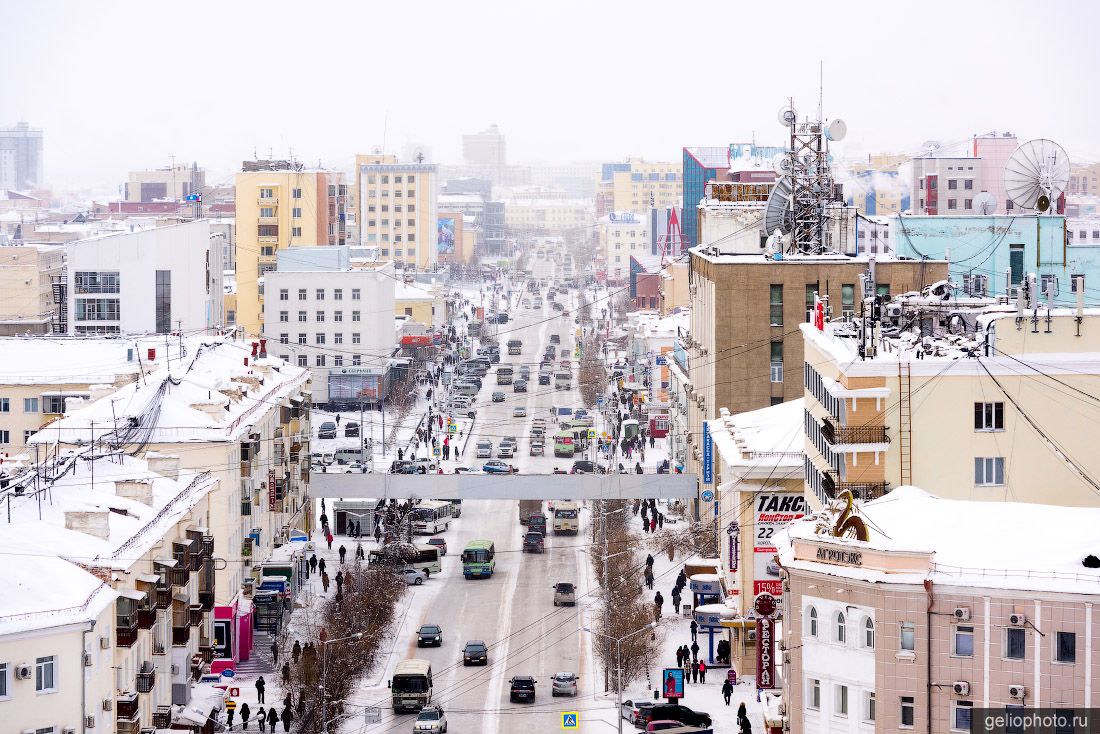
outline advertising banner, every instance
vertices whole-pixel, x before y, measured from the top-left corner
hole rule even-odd
[[[754,532],[753,543],[754,573],[753,594],[757,595],[766,592],[778,598],[782,598],[782,586],[779,566],[774,560],[777,551],[773,539],[774,535],[794,520],[803,517],[806,513],[806,502],[803,494],[794,492],[761,492],[756,495],[754,514]]]
[[[456,244],[456,223],[454,217],[441,217],[437,219],[437,251],[439,255],[454,255]]]
[[[703,459],[703,475],[702,480],[704,484],[713,484],[713,441],[711,436],[708,422],[704,421],[703,426],[703,437],[702,441]]]
[[[665,668],[662,674],[662,697],[671,700],[684,698],[684,670],[681,668]]]
[[[774,640],[774,619],[767,617],[759,617],[756,624],[757,632],[756,654],[757,658],[757,689],[769,689],[775,687],[775,669],[773,652]]]
[[[269,511],[275,511],[276,507],[276,497],[277,499],[276,488],[275,473],[274,469],[269,469],[268,474],[268,493]]]

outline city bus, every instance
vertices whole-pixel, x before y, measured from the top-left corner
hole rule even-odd
[[[453,515],[454,506],[451,502],[444,500],[424,500],[418,505],[412,508],[410,512],[413,532],[419,534],[435,534],[446,530]]]
[[[559,430],[554,437],[554,453],[555,457],[572,458],[574,454],[576,446],[574,439],[574,433],[570,430]]]
[[[373,549],[368,552],[368,567],[382,566],[389,568],[410,568],[423,572],[427,577],[434,573],[440,573],[442,569],[440,552],[438,547],[426,544],[411,544],[396,543],[384,546],[380,549]]]
[[[462,554],[463,572],[464,578],[469,579],[474,576],[491,577],[495,569],[495,544],[488,540],[472,540],[466,546]]]
[[[496,372],[498,385],[511,385],[513,381],[514,371],[513,366],[500,364],[497,368]]]
[[[392,706],[395,713],[416,712],[422,709],[432,701],[433,686],[431,665],[428,661],[414,658],[402,661],[396,667],[392,678],[388,684],[391,691]]]
[[[554,502],[554,512],[553,527],[555,534],[571,534],[576,535],[579,531],[579,507],[575,502],[569,501]]]

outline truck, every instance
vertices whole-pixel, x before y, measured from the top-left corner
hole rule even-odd
[[[531,515],[538,515],[542,513],[542,500],[519,500],[519,520],[521,525],[526,525]]]
[[[479,320],[468,322],[467,329],[468,336],[477,337],[481,334],[483,322]]]
[[[512,339],[507,342],[508,355],[520,355],[522,352],[522,341],[518,339]]]

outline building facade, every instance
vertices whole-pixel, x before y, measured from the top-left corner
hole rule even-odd
[[[63,284],[64,270],[64,248],[56,246],[29,246],[5,246],[0,253],[0,291],[4,296],[0,301],[0,335],[7,336],[23,334],[46,334],[63,332],[65,325],[62,311],[64,291],[55,287]]]
[[[44,184],[43,130],[39,128],[31,128],[27,122],[20,122],[10,127],[0,127],[0,189],[9,189],[22,190],[42,188]]]
[[[125,186],[124,199],[128,202],[140,202],[144,203],[167,200],[181,203],[190,193],[202,194],[205,187],[205,170],[197,168],[197,164],[180,164],[161,169],[138,171],[131,171]]]
[[[967,215],[975,213],[974,198],[990,184],[984,177],[985,166],[980,158],[970,157],[934,157],[930,155],[914,157],[912,161],[911,208],[915,215]],[[998,207],[1003,206],[1005,202],[998,202]]]
[[[645,217],[637,215],[631,211],[616,211],[601,217],[596,224],[597,251],[603,262],[608,283],[621,285],[626,283],[631,274],[630,263],[632,257],[650,257],[649,225]]]
[[[400,269],[433,270],[438,261],[437,231],[438,221],[437,199],[438,195],[437,165],[417,162],[401,163],[393,155],[360,155],[356,157],[358,218],[361,245],[379,248],[380,256],[395,263]]]
[[[683,199],[682,172],[680,163],[648,162],[640,158],[628,158],[624,163],[604,163],[601,167],[600,176],[596,184],[596,217],[602,217],[613,212],[632,212],[641,216],[653,208],[679,207]]]
[[[342,173],[307,169],[288,161],[247,161],[236,177],[235,191],[236,275],[237,294],[236,323],[247,335],[261,334],[264,303],[263,280],[265,273],[275,269],[277,251],[291,247],[322,245],[334,246],[347,244],[347,190]]]
[[[761,146],[750,143],[735,143],[727,146],[713,147],[684,147],[682,176],[683,196],[682,209],[683,213],[682,228],[687,247],[693,247],[701,243],[699,228],[698,205],[705,196],[706,185],[711,182],[725,180],[734,162],[769,161],[776,155],[787,151],[785,147]]]
[[[1073,196],[1100,196],[1100,163],[1096,163],[1086,166],[1072,166],[1070,170],[1070,178],[1066,193]]]

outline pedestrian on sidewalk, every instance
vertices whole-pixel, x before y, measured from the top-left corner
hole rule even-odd
[[[646,565],[648,568],[652,568],[654,564],[654,557],[650,553],[647,557],[646,561]]]
[[[636,462],[635,469],[636,474],[642,474],[643,472],[642,467],[640,462]]]
[[[234,708],[227,708],[227,729],[231,731],[233,726],[233,720],[236,712]],[[231,700],[229,703],[233,703]]]
[[[681,594],[678,588],[674,587],[671,593],[671,600],[674,608],[674,612],[677,616],[680,614],[681,598]]]
[[[302,718],[304,716],[305,708],[305,691],[304,687],[299,690],[299,696],[297,705],[297,709],[296,713],[298,718]]]
[[[340,563],[342,566],[345,562],[346,556],[347,551],[345,546],[341,545],[338,551],[340,559]]]
[[[290,665],[288,662],[284,662],[281,673],[282,673],[282,680],[284,686],[288,685],[290,680]]]
[[[266,731],[267,719],[267,713],[261,705],[257,713],[257,720],[259,724],[259,729],[262,733]]]
[[[693,640],[690,650],[692,655],[692,660],[695,661],[698,659],[698,653],[700,649],[697,640]]]
[[[644,578],[646,586],[649,590],[653,590],[654,575],[651,567],[646,567],[644,574]]]
[[[266,683],[262,675],[256,680],[255,686],[257,694],[258,702],[262,704],[264,703],[264,694]]]
[[[657,528],[657,520],[655,517],[650,519],[649,529],[651,533],[655,533]]]
[[[685,657],[685,661],[683,666],[684,672],[684,680],[685,684],[691,683],[691,672],[694,666],[693,666],[692,662]]]
[[[330,583],[330,579],[327,573],[322,573],[321,577],[323,589],[324,593],[328,593]]]
[[[682,647],[677,647],[675,654],[676,654],[677,668],[682,667],[683,663],[683,652]]]
[[[247,730],[250,716],[250,709],[246,701],[241,707],[240,712],[242,727],[242,731]]]
[[[292,701],[292,693],[288,690],[284,698],[283,703],[284,708],[290,708]]]
[[[650,448],[654,448],[655,443],[655,439],[653,435],[651,434],[650,433],[649,440],[649,444]]]
[[[275,728],[279,718],[278,714],[272,705],[268,710],[267,721],[272,733],[274,733],[276,729]]]
[[[699,662],[699,668],[700,682],[705,684],[705,679],[707,668],[705,661],[701,660]]]
[[[733,690],[733,686],[728,677],[723,684],[721,691],[725,701],[725,705],[729,706]]]
[[[654,599],[655,615],[655,623],[659,622],[662,616],[662,611],[664,599],[660,591],[657,591]]]
[[[336,583],[338,591],[341,591],[344,580],[343,574],[339,571],[337,571],[335,578]]]
[[[356,550],[356,559],[362,561],[360,560],[365,560],[365,553],[361,542],[358,542]]]
[[[641,505],[641,500],[635,499],[633,503],[633,515],[636,517],[639,513]]]
[[[312,554],[309,560],[309,565],[312,573],[316,573],[318,565],[318,560],[316,554]]]
[[[374,536],[377,544],[381,542],[382,532],[380,524],[376,523],[374,532]]]
[[[399,447],[397,450],[397,457],[398,461],[402,461],[403,459],[403,449]]]
[[[664,518],[664,514],[659,512],[658,512],[657,516],[658,528],[663,529]]]
[[[699,673],[698,662],[696,661],[691,664],[692,683],[698,683],[698,677]]]
[[[326,562],[323,557],[319,559],[318,566],[319,571],[324,574],[326,570]]]
[[[271,644],[270,648],[273,658],[273,663],[277,665],[278,663],[279,648],[277,642],[277,640],[273,640]]]
[[[326,529],[326,535],[327,547],[331,551],[334,538],[331,532]]]
[[[693,641],[694,642],[697,640],[698,624],[693,618],[690,625],[690,629]]]
[[[296,666],[300,658],[302,652],[302,648],[299,640],[296,639],[292,648],[292,661]]]
[[[341,419],[340,413],[335,416],[335,421],[337,425],[338,426],[339,426]]]

